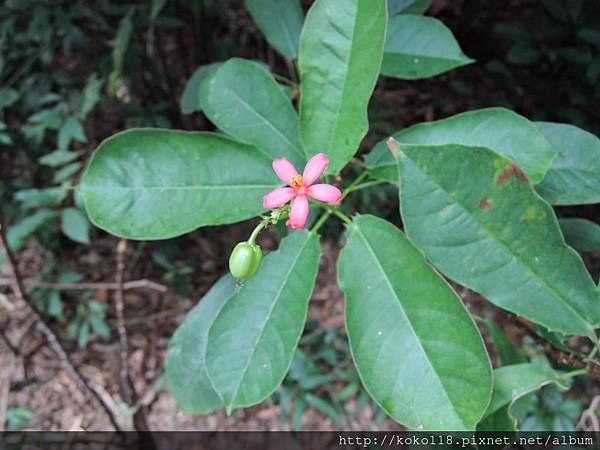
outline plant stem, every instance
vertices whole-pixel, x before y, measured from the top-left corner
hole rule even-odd
[[[348,193],[356,191],[369,187],[381,184],[387,183],[387,181],[383,180],[373,180],[375,181],[371,181],[360,184],[352,188]]]
[[[592,361],[598,352],[600,348],[600,340],[596,340],[595,342],[594,340],[594,346],[591,351],[585,359],[587,361]]]
[[[332,210],[328,209],[319,219],[311,229],[310,231],[313,233],[317,233],[321,226],[325,223],[332,213]]]
[[[288,78],[278,74],[274,73],[273,74],[274,78],[278,81],[282,82],[291,86],[292,87],[297,88],[298,86],[298,84],[292,80],[288,79]]]
[[[319,229],[332,214],[336,215],[338,217],[343,221],[348,224],[352,223],[351,219],[337,209],[324,206],[326,208],[326,212],[322,215],[312,228],[310,231],[316,233]],[[364,171],[343,191],[340,200],[340,202],[351,192],[356,189],[358,184],[366,177],[368,176],[368,172]],[[328,181],[327,176],[325,181]]]
[[[266,227],[268,221],[262,220],[253,231],[250,237],[247,242],[251,244],[255,244],[256,239],[261,231]]]
[[[347,224],[352,224],[352,220],[345,214],[338,210],[338,209],[331,208],[328,210],[332,212],[331,213],[335,215]]]
[[[368,174],[369,173],[365,171],[359,175],[343,192],[340,201],[341,201],[352,191],[354,187],[360,183]]]
[[[588,373],[588,372],[587,368],[581,368],[583,369],[579,369],[569,372],[565,373],[560,376],[560,378],[570,378]]]

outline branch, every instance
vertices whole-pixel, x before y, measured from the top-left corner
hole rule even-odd
[[[596,395],[592,400],[589,407],[585,410],[583,412],[579,421],[576,426],[576,430],[581,431],[600,431],[600,421],[597,416],[596,411],[600,406],[600,395]]]
[[[139,398],[129,371],[129,363],[128,340],[125,322],[124,307],[124,280],[126,265],[127,239],[122,239],[117,243],[116,256],[116,270],[115,283],[117,286],[115,297],[115,306],[119,339],[120,357],[121,362],[120,373],[120,381],[121,391],[126,402],[131,407],[138,403]],[[144,408],[138,408],[133,415],[133,426],[136,431],[150,431],[145,413]],[[150,441],[146,443],[150,449],[156,448],[150,437]]]
[[[23,279],[24,284],[29,288],[42,288],[60,290],[80,290],[95,289],[118,290],[119,286],[116,282],[112,283],[108,282],[92,282],[70,283],[54,283],[41,281],[31,278]],[[141,288],[147,288],[162,293],[168,292],[169,287],[148,279],[140,279],[124,282],[122,288],[124,291]],[[0,286],[5,285],[12,285],[12,279],[0,277]]]
[[[0,247],[6,256],[6,263],[12,278],[12,286],[15,296],[29,307],[32,317],[35,322],[38,329],[44,336],[49,346],[58,357],[64,367],[81,391],[86,394],[102,408],[106,413],[115,430],[122,431],[115,416],[110,408],[94,389],[90,387],[74,365],[56,336],[44,321],[42,316],[33,302],[27,296],[11,250],[10,249],[5,235],[3,223],[0,217]]]
[[[0,355],[2,355],[2,367],[0,367],[0,433],[6,429],[4,429],[8,407],[8,399],[10,391],[10,385],[14,370],[15,360],[16,355],[8,345],[4,350],[0,344]],[[3,341],[7,343],[7,339]]]
[[[132,385],[129,373],[128,361],[129,357],[128,352],[128,344],[127,335],[124,318],[124,299],[123,301],[124,283],[125,260],[127,245],[126,239],[121,239],[117,246],[117,254],[116,281],[117,289],[115,297],[115,305],[117,321],[117,328],[119,337],[120,357],[121,361],[120,374],[120,380],[121,388],[125,400],[130,406],[133,402],[133,393]]]

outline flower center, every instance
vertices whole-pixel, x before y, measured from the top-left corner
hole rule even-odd
[[[292,175],[291,183],[291,187],[296,189],[301,188],[303,183],[303,179],[301,175],[297,174],[293,176]]]

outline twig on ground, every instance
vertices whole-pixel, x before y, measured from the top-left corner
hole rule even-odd
[[[23,280],[24,284],[29,288],[42,288],[60,290],[80,290],[95,289],[118,290],[120,286],[115,282],[91,282],[69,283],[54,283],[41,281],[29,278]],[[166,293],[170,289],[166,286],[148,279],[141,279],[124,282],[122,287],[124,291],[135,289],[140,289],[147,288],[162,293]],[[0,286],[8,286],[13,284],[10,278],[0,278]]]
[[[122,431],[113,412],[95,390],[90,387],[74,365],[53,331],[48,326],[45,322],[34,303],[29,299],[24,288],[14,257],[6,239],[2,218],[0,218],[0,248],[4,253],[6,257],[6,264],[12,277],[12,283],[13,291],[16,297],[27,304],[38,329],[44,336],[49,346],[58,357],[64,367],[76,383],[78,388],[101,406],[108,416],[112,425],[118,431]]]
[[[172,309],[166,310],[150,314],[125,319],[125,325],[130,326],[141,324],[145,324],[153,321],[176,317],[177,316],[184,316],[190,309],[182,308],[176,308]],[[113,320],[109,320],[109,325],[115,325],[117,321]]]
[[[600,407],[600,395],[598,395],[593,398],[591,403],[589,407],[585,410],[583,412],[579,421],[576,426],[576,430],[583,431],[600,431],[600,421],[595,411]]]
[[[9,346],[6,346],[4,351],[2,346],[0,346],[0,353],[2,362],[2,366],[0,368],[0,432],[4,431],[4,429],[8,407],[8,399],[12,374],[14,370],[15,359],[16,355]],[[2,355],[3,352],[7,355]]]
[[[0,306],[8,310],[8,311],[12,311],[14,309],[14,305],[11,304],[7,297],[7,296],[1,293],[0,294]]]
[[[128,341],[124,318],[124,281],[125,261],[127,246],[127,240],[121,239],[117,245],[117,252],[116,275],[115,280],[117,287],[115,298],[115,306],[117,321],[117,329],[119,338],[120,356],[121,363],[120,372],[120,381],[121,389],[125,400],[130,406],[133,402],[133,393],[132,385],[129,373],[129,366]]]
[[[126,263],[127,239],[122,239],[117,243],[116,256],[116,271],[115,282],[117,286],[115,297],[115,306],[117,321],[117,327],[119,338],[119,344],[121,365],[120,370],[120,381],[121,391],[126,403],[131,407],[136,404],[139,400],[134,384],[129,371],[129,357],[127,332],[125,323],[124,304],[124,282]],[[138,408],[133,415],[133,426],[136,431],[149,431],[146,414],[144,408]],[[153,446],[150,442],[147,444]]]
[[[22,354],[21,353],[17,347],[13,344],[7,335],[6,335],[2,329],[0,329],[0,341],[2,341],[7,348],[12,352],[14,356],[19,356]]]

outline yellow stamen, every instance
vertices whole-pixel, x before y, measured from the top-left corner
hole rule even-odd
[[[291,187],[296,188],[301,188],[302,186],[303,180],[301,175],[297,174],[293,176],[292,175],[291,186]]]

